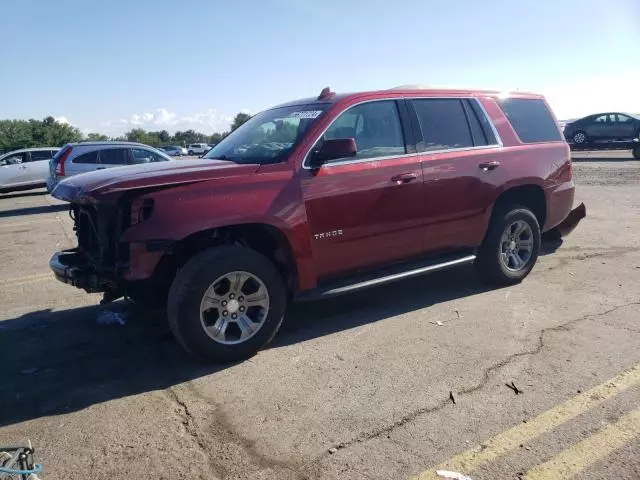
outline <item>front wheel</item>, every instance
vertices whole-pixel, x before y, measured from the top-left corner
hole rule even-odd
[[[168,302],[168,315],[170,327],[180,344],[193,355],[204,361],[225,362],[245,359],[253,355],[273,338],[281,324],[285,313],[287,296],[284,281],[275,266],[265,257],[250,249],[234,246],[213,247],[197,255],[187,262],[175,278],[170,290]]]
[[[534,214],[525,207],[515,205],[508,207],[498,207],[492,218],[487,234],[478,252],[476,266],[483,277],[493,284],[508,285],[519,283],[529,274],[536,262],[539,254],[541,233],[538,222]]]
[[[586,142],[587,140],[587,136],[585,132],[583,131],[576,131],[572,137],[574,143],[577,144],[582,144]]]
[[[188,154],[189,156],[193,156],[194,154],[194,152],[190,150],[189,149]]]

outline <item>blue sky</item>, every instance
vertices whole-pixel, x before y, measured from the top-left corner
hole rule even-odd
[[[0,50],[0,118],[63,117],[83,130],[118,134],[134,126],[170,130],[195,128],[207,133],[226,128],[230,117],[242,110],[254,112],[287,100],[315,95],[326,85],[339,92],[386,88],[409,83],[529,90],[544,93],[559,117],[568,118],[604,110],[640,111],[640,2],[636,0],[393,0],[41,0],[3,0],[3,39]]]

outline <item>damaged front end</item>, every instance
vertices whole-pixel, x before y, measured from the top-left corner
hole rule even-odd
[[[130,202],[120,202],[116,205],[99,204],[90,202],[73,202],[70,207],[70,214],[74,222],[74,229],[79,245],[75,248],[55,253],[50,261],[50,267],[56,278],[60,281],[85,290],[89,293],[104,292],[116,297],[122,295],[123,286],[122,275],[128,268],[129,260],[129,249],[127,244],[120,243],[119,239],[124,231],[130,224]]]

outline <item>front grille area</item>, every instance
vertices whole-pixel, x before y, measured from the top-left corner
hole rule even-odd
[[[120,235],[129,224],[128,209],[124,209],[106,205],[72,205],[71,212],[78,241],[78,250],[83,253],[93,266],[102,271],[114,271],[122,261],[127,261],[128,249],[121,247],[119,243]]]

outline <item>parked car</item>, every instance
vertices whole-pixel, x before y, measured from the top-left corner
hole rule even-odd
[[[48,165],[50,160],[60,148],[55,147],[42,147],[38,148],[32,148],[13,151],[0,156],[0,192],[6,192],[16,190],[23,190],[35,188],[44,187],[46,183],[48,175]]]
[[[49,176],[46,183],[50,193],[60,181],[68,177],[87,172],[121,166],[160,162],[173,161],[166,153],[143,144],[124,142],[105,141],[103,142],[87,142],[67,144],[61,149],[57,153],[49,163]]]
[[[71,202],[79,246],[55,254],[49,264],[57,279],[90,292],[103,292],[105,303],[126,294],[139,303],[158,301],[166,306],[172,332],[185,349],[203,360],[226,361],[249,357],[271,340],[279,328],[289,302],[343,294],[473,262],[482,276],[493,284],[508,285],[522,281],[534,266],[539,255],[541,234],[567,235],[585,214],[584,204],[572,211],[574,196],[570,151],[543,96],[529,94],[500,95],[486,91],[452,90],[393,90],[337,95],[325,88],[319,97],[296,101],[261,112],[242,125],[199,160],[132,167],[125,177],[109,171],[94,172],[60,182],[53,196]]]
[[[640,119],[628,114],[618,113],[601,113],[588,116],[571,122],[566,124],[563,132],[566,139],[576,144],[583,144],[592,142],[607,141],[617,141],[628,142],[632,141],[640,136]]]
[[[187,155],[188,153],[187,149],[183,147],[177,146],[165,146],[167,147],[162,147],[162,149],[167,155],[172,156],[178,156]]]
[[[211,148],[205,143],[192,143],[187,147],[188,151],[188,155],[200,155],[205,153]]]

